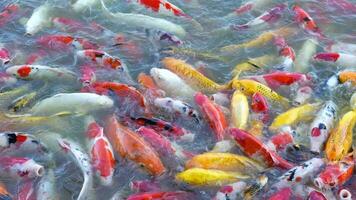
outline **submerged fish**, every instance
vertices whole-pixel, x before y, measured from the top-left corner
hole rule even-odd
[[[236,90],[233,94],[231,101],[231,120],[234,127],[237,128],[244,130],[247,128],[249,116],[249,107],[247,98],[243,93],[238,90]]]

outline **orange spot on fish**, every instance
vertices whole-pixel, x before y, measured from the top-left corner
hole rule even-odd
[[[18,75],[21,77],[28,77],[31,72],[31,70],[32,70],[30,66],[22,66],[24,67],[20,67],[17,71]]]

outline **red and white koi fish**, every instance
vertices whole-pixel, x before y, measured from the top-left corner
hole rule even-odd
[[[138,194],[135,194],[128,196],[126,200],[139,200],[148,199],[152,200],[169,199],[180,200],[195,199],[193,195],[187,192],[181,191],[174,191],[172,192],[150,192]]]
[[[16,199],[19,200],[37,200],[37,197],[35,187],[35,181],[30,179],[26,180],[25,180],[19,184],[18,188],[17,197]]]
[[[37,185],[37,190],[36,192],[37,200],[58,200],[58,196],[56,192],[55,180],[55,176],[53,171],[52,169],[48,169],[46,174],[42,177],[41,178]]]
[[[325,168],[317,177],[314,181],[314,185],[319,188],[322,189],[329,189],[341,186],[352,177],[355,165],[353,158],[349,156],[350,157],[345,157],[343,160],[336,163],[331,163],[327,164]]]
[[[281,133],[274,135],[270,138],[266,145],[272,150],[275,151],[280,151],[285,149],[288,144],[292,144],[293,142],[293,136],[291,133],[287,132],[281,132]]]
[[[113,181],[113,176],[116,162],[115,159],[112,147],[107,138],[104,134],[103,129],[93,118],[89,117],[86,122],[87,126],[86,134],[85,134],[88,140],[88,147],[90,151],[90,155],[92,166],[94,170],[98,176],[100,180],[103,185],[111,185]]]
[[[233,138],[236,142],[242,151],[247,155],[263,163],[268,167],[272,167],[275,166],[279,167],[283,169],[289,169],[293,167],[293,164],[292,164],[285,160],[276,153],[268,148],[265,144],[256,137],[249,133],[245,131],[235,128],[230,128],[229,133]]]
[[[219,141],[223,140],[224,138],[225,131],[228,126],[228,123],[224,114],[220,108],[219,107],[219,106],[212,102],[208,97],[203,94],[199,92],[198,91],[195,95],[195,101],[198,106],[202,112],[204,116],[213,130],[214,131],[216,140]]]
[[[43,153],[47,151],[44,145],[38,140],[33,136],[28,134],[15,132],[2,132],[4,133],[0,133],[0,150],[1,154],[17,152],[36,152]]]
[[[292,189],[290,187],[286,187],[284,188],[283,188],[272,194],[268,199],[269,200],[290,200],[293,194]]]
[[[130,189],[136,193],[152,192],[161,190],[161,188],[157,182],[150,180],[141,180],[137,181],[131,181],[130,184]]]
[[[30,35],[30,36],[35,34],[44,28],[49,27],[51,24],[53,12],[54,9],[50,4],[46,3],[42,5],[34,10],[31,16],[25,25],[26,33],[26,35]]]
[[[352,200],[352,195],[350,191],[346,189],[341,189],[338,193],[340,200]]]
[[[188,104],[179,100],[174,99],[167,97],[163,98],[156,98],[154,101],[154,105],[159,108],[161,108],[168,112],[173,114],[175,113],[185,116],[183,117],[188,117],[193,119],[196,123],[200,123],[201,119],[198,112],[191,106]]]
[[[9,51],[5,48],[3,44],[0,44],[0,66],[2,66],[7,65],[10,61],[11,59]]]
[[[235,13],[238,15],[244,14],[251,11],[263,9],[267,7],[268,5],[272,3],[272,1],[270,0],[251,0],[238,7],[240,8],[235,9]]]
[[[2,27],[4,26],[11,21],[12,21],[15,16],[16,16],[20,9],[19,5],[15,4],[9,4],[11,5],[7,5],[0,13],[0,27]]]
[[[222,186],[216,194],[213,200],[223,200],[238,199],[239,195],[246,189],[247,185],[245,182],[241,181],[234,183],[228,185]]]
[[[0,158],[0,164],[1,172],[4,173],[9,176],[15,178],[32,178],[39,177],[43,176],[44,172],[45,172],[44,167],[38,164],[33,160],[28,158],[22,157],[4,157],[4,156]]]
[[[12,199],[12,195],[10,195],[6,188],[6,187],[1,181],[0,183],[0,199],[3,200],[10,200]]]
[[[129,13],[123,13],[119,12],[115,13],[111,13],[104,3],[104,2],[105,1],[101,0],[102,8],[103,11],[107,18],[116,23],[130,25],[136,27],[142,27],[148,29],[152,29],[161,30],[172,34],[182,38],[186,35],[186,32],[182,26],[173,23],[164,19],[151,17],[146,15]],[[153,2],[157,0],[150,1],[146,0],[145,0],[147,2]]]
[[[49,66],[39,65],[17,65],[6,68],[6,73],[15,77],[19,79],[28,80],[38,80],[55,81],[57,80],[64,81],[72,83],[77,81],[77,77],[76,73],[73,72],[64,68],[54,68]]]
[[[160,13],[165,13],[181,17],[179,16],[185,17],[189,19],[191,19],[191,17],[186,14],[179,8],[166,0],[135,0],[138,4],[150,9],[155,12]]]
[[[310,178],[314,176],[321,168],[324,164],[325,164],[323,160],[319,158],[312,158],[301,165],[293,168],[288,171],[280,177],[279,178],[280,181],[283,181],[289,183],[305,183],[310,180]]]
[[[242,77],[245,79],[251,79],[261,83],[273,89],[276,89],[283,85],[288,86],[294,84],[298,84],[303,85],[307,84],[311,82],[311,77],[305,74],[293,72],[288,72],[279,71],[268,74],[251,76]]]
[[[327,101],[321,109],[316,115],[315,119],[313,121],[310,126],[309,132],[310,146],[311,151],[317,152],[320,153],[324,144],[328,137],[330,132],[334,125],[337,115],[337,106],[334,102],[330,101]]]
[[[154,130],[149,128],[144,127],[140,127],[137,131],[137,133],[143,137],[162,157],[173,155],[180,159],[185,160],[189,157],[189,153],[188,151],[185,155],[185,151],[180,147],[175,144],[170,142],[168,139],[163,136],[159,134]],[[179,147],[180,148],[175,148],[175,147]]]
[[[146,126],[151,128],[163,135],[167,137],[176,139],[184,141],[193,141],[195,136],[191,133],[185,129],[175,125],[163,120],[156,118],[136,117],[131,117],[130,119],[140,126]]]
[[[292,7],[292,11],[293,10],[295,15],[294,18],[297,23],[305,30],[309,33],[313,34],[321,38],[323,38],[324,37],[316,23],[307,12],[297,5],[296,5]]]
[[[292,102],[292,103],[294,106],[298,106],[302,105],[306,103],[310,100],[312,96],[313,90],[310,86],[306,86],[299,88],[296,92],[295,97]]]
[[[93,174],[92,167],[90,163],[90,159],[89,157],[82,148],[81,146],[73,141],[67,139],[59,138],[58,137],[57,141],[59,145],[65,153],[69,153],[70,156],[79,167],[83,174],[84,180],[83,185],[81,189],[77,198],[79,200],[83,200],[90,199],[91,196],[90,191],[93,190]]]
[[[331,52],[322,52],[324,53],[319,53],[314,56],[314,60],[318,61],[331,62],[336,64],[342,67],[349,67],[351,68],[355,66],[356,58],[356,56],[354,55],[341,53]]]
[[[86,61],[96,64],[101,67],[107,68],[108,69],[112,69],[124,71],[124,66],[122,62],[119,58],[112,56],[109,54],[105,52],[100,50],[89,49],[87,50],[77,51],[76,53],[77,57],[85,60]]]
[[[283,63],[279,66],[277,67],[282,67],[280,68],[287,70],[285,71],[289,71],[291,70],[296,57],[293,48],[288,45],[283,37],[279,36],[276,36],[274,40],[274,44],[275,44],[279,52],[279,55],[284,59]]]
[[[10,75],[4,72],[0,72],[0,86],[7,85],[14,85],[17,81],[17,79]]]
[[[105,133],[112,145],[115,150],[121,157],[129,159],[144,167],[151,174],[155,176],[159,176],[163,174],[166,170],[166,169],[158,155],[151,145],[150,145],[141,137],[136,133],[131,130],[127,127],[119,123],[113,114],[105,119]]]
[[[82,83],[84,87],[88,86],[92,84],[96,81],[95,66],[89,65],[84,65],[80,67],[80,69],[81,77],[79,79]]]
[[[263,25],[264,24],[270,24],[274,23],[280,19],[282,15],[286,8],[286,5],[284,4],[279,4],[271,9],[261,14],[261,15],[245,24],[241,25],[233,25],[230,27],[234,30],[242,30],[254,27]]]
[[[57,50],[65,51],[71,48],[72,47],[79,50],[92,49],[96,49],[100,47],[97,44],[93,43],[86,39],[73,37],[69,35],[45,35],[37,39],[37,43],[43,47],[52,50],[59,51]]]
[[[256,113],[261,114],[261,118],[262,122],[267,122],[269,119],[269,106],[266,97],[265,97],[261,94],[257,92],[258,93],[253,94],[251,100],[251,110]]]

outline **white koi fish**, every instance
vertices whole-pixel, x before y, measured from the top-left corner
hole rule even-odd
[[[52,17],[52,13],[53,9],[48,3],[44,4],[34,10],[31,16],[25,25],[26,33],[28,35],[33,35],[40,31],[41,30],[46,27],[48,27],[51,25]]]

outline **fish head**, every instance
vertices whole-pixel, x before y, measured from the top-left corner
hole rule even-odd
[[[13,76],[17,78],[24,79],[28,79],[32,77],[30,76],[37,72],[38,70],[39,69],[32,65],[16,65],[18,66],[13,66],[6,69],[6,73]]]
[[[153,67],[150,71],[150,74],[159,87],[169,87],[171,86],[176,87],[178,86],[173,84],[177,82],[176,81],[177,77],[174,76],[174,73],[166,69],[154,68]]]

